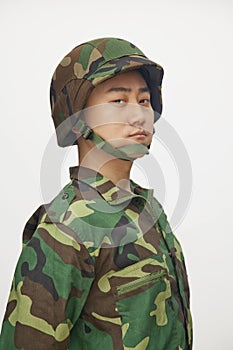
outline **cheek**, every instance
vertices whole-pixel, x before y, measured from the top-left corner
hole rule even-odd
[[[110,125],[105,124],[105,125],[94,127],[93,130],[106,140],[111,140],[121,138],[123,137],[123,134],[122,125],[114,124]]]
[[[148,131],[153,134],[154,120],[154,112],[152,112],[147,120],[147,123]]]
[[[105,126],[106,122],[107,124],[107,120],[106,116],[98,111],[91,111],[91,113],[86,114],[84,120],[91,128],[95,128]]]
[[[117,125],[117,123],[124,124],[126,124],[127,121],[121,111],[106,103],[102,104],[100,104],[87,109],[84,114],[83,120],[92,128],[103,127],[107,127],[107,125]]]

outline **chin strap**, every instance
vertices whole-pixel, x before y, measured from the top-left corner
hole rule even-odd
[[[142,144],[137,144],[127,145],[116,148],[115,148],[92,130],[83,120],[79,119],[75,126],[75,128],[77,128],[81,134],[85,139],[89,139],[95,144],[98,149],[101,149],[109,154],[113,155],[115,157],[124,160],[132,161],[138,158],[139,157],[133,157],[133,155],[137,155],[138,154],[142,155],[149,154],[149,145],[148,147]]]

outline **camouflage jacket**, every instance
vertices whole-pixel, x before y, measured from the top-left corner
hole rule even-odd
[[[71,180],[51,203],[40,207],[27,222],[23,234],[23,248],[17,264],[0,337],[0,350],[22,349],[27,350],[134,350],[187,350],[192,348],[192,324],[189,306],[189,290],[184,260],[180,245],[172,232],[162,207],[153,196],[153,191],[142,188],[131,180],[132,193],[120,189],[104,176],[89,169],[75,167],[70,168]]]

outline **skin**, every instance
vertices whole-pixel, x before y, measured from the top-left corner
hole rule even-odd
[[[105,81],[97,86],[90,95],[86,104],[86,109],[83,117],[86,123],[99,135],[115,147],[131,144],[141,143],[147,146],[151,143],[152,139],[154,113],[150,103],[150,92],[144,79],[138,71],[129,71],[118,75]],[[116,158],[109,154],[101,150],[97,149],[91,140],[86,140],[82,137],[78,137],[78,142],[79,162],[81,166],[87,167],[96,170],[111,180],[116,185],[130,192],[130,171],[134,161],[127,161]],[[78,134],[78,130],[73,127],[73,131]],[[137,155],[138,158],[143,155]]]

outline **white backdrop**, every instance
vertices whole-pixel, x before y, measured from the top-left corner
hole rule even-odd
[[[133,42],[151,58],[162,65],[165,70],[163,93],[164,108],[162,118],[170,124],[182,140],[191,162],[193,178],[192,199],[175,231],[184,248],[191,289],[191,299],[194,327],[194,350],[233,350],[232,327],[233,298],[232,257],[233,234],[230,221],[232,212],[232,148],[233,144],[232,129],[233,109],[232,105],[233,59],[232,39],[233,33],[233,0],[196,0],[106,1],[42,0],[38,1],[20,0],[2,0],[0,6],[1,54],[0,76],[1,80],[1,217],[0,254],[0,324],[3,317],[15,266],[21,249],[21,236],[23,227],[27,219],[42,201],[40,170],[45,149],[54,131],[49,108],[49,87],[52,74],[59,61],[76,45],[94,38],[112,36],[123,38]],[[154,140],[152,155],[159,162],[166,184],[166,198],[164,204],[168,217],[172,215],[179,191],[183,191],[183,183],[179,183],[177,167],[172,156],[159,141]],[[76,164],[77,160],[74,150],[67,155],[62,168],[61,184],[68,182],[68,166]],[[48,184],[54,175],[48,163],[47,172]],[[137,167],[133,173],[136,178],[141,178]],[[52,187],[51,194],[56,195]],[[156,173],[153,178],[156,184]],[[159,182],[156,187],[159,193]]]

